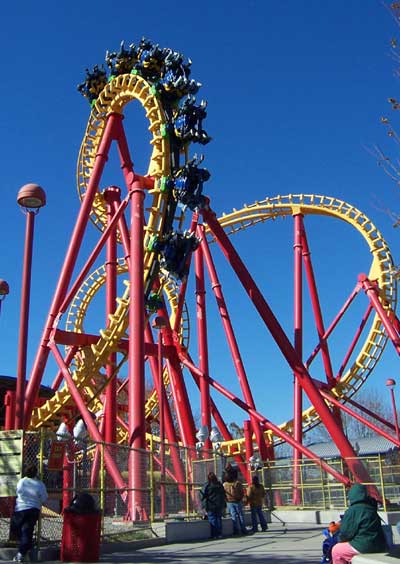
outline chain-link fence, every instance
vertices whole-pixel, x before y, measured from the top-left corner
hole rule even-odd
[[[192,518],[202,515],[198,491],[206,481],[208,472],[213,469],[220,476],[224,467],[224,457],[216,453],[186,448],[173,444],[160,445],[158,441],[153,442],[148,451],[141,451],[122,445],[92,442],[88,437],[82,440],[59,436],[46,430],[38,432],[0,432],[0,461],[2,444],[1,436],[16,436],[19,448],[12,468],[0,467],[0,485],[7,482],[7,487],[0,491],[0,542],[6,542],[9,534],[9,520],[13,510],[16,484],[22,473],[22,469],[30,464],[36,464],[39,476],[46,485],[49,497],[43,509],[37,532],[41,545],[61,541],[63,520],[61,511],[70,505],[75,496],[83,492],[91,494],[102,513],[102,536],[111,540],[114,536],[119,539],[134,534],[139,538],[151,534],[151,523],[167,518]]]
[[[305,509],[341,509],[347,506],[346,488],[343,484],[335,480],[333,476],[325,471],[317,464],[309,459],[296,464],[290,459],[282,461],[260,463],[257,472],[267,492],[267,506],[276,507],[292,508],[296,499],[296,506]],[[371,480],[365,483],[376,498],[380,498],[383,511],[399,510],[400,502],[400,469],[399,454],[396,450],[390,454],[370,457],[361,457],[357,458],[367,470]],[[333,469],[349,478],[351,482],[355,480],[345,460],[341,459],[325,460]]]
[[[227,457],[222,452],[191,449],[173,444],[161,444],[156,440],[151,440],[148,451],[139,451],[123,445],[96,443],[89,439],[79,440],[60,437],[46,430],[38,432],[0,431],[0,543],[8,540],[9,519],[13,509],[16,483],[21,476],[23,465],[35,463],[48,491],[49,499],[44,508],[37,532],[41,544],[60,543],[63,521],[62,512],[78,493],[86,492],[92,495],[103,515],[102,536],[108,539],[139,538],[151,534],[152,523],[169,518],[180,519],[202,517],[199,492],[211,470],[220,478],[228,463],[237,463],[243,473],[241,477],[245,482],[248,466],[232,456]],[[266,505],[270,508],[278,507],[291,508],[295,498],[297,506],[306,509],[343,509],[346,505],[346,492],[344,487],[312,461],[304,460],[295,467],[293,461],[289,460],[260,462],[256,470],[252,469],[250,475],[257,473],[267,492]],[[396,450],[391,455],[360,458],[372,478],[368,485],[375,488],[382,501],[384,511],[397,507],[400,502],[400,464]],[[347,464],[341,459],[327,461],[334,469],[352,479]]]

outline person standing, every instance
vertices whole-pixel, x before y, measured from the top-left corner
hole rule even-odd
[[[225,480],[223,485],[225,492],[227,504],[227,507],[231,517],[233,529],[233,535],[239,534],[239,528],[243,535],[248,534],[245,524],[242,501],[244,497],[244,490],[242,482],[237,478],[237,469],[232,469],[232,471],[225,471]]]
[[[356,554],[383,552],[387,550],[386,543],[379,516],[377,510],[377,501],[370,497],[369,498],[366,486],[361,484],[354,484],[351,488],[348,495],[350,506],[344,514],[340,524],[339,542],[332,547],[332,564],[348,564]]]
[[[266,493],[263,485],[259,481],[258,476],[253,476],[252,481],[252,485],[248,489],[247,495],[250,508],[251,512],[252,528],[252,532],[256,533],[258,529],[257,517],[259,521],[262,531],[266,531],[268,527],[262,508]]]
[[[217,539],[222,538],[222,516],[226,505],[224,488],[222,484],[217,478],[214,472],[208,472],[208,481],[200,492],[201,499],[203,507],[207,513],[207,515],[210,527],[210,537],[213,539]]]
[[[11,531],[17,536],[19,543],[18,552],[13,560],[17,562],[23,562],[26,555],[33,545],[33,534],[36,523],[39,517],[42,505],[48,498],[47,490],[44,484],[37,476],[37,467],[34,465],[29,465],[24,472],[24,477],[18,481],[16,492],[16,503],[14,512],[11,521]]]

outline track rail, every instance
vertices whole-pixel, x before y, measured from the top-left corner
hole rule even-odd
[[[377,281],[382,293],[382,302],[386,308],[395,309],[397,301],[397,284],[393,272],[394,263],[388,246],[378,229],[360,210],[341,200],[331,197],[320,195],[298,194],[272,197],[223,215],[218,220],[227,233],[232,235],[270,220],[274,220],[300,213],[304,215],[318,215],[330,217],[346,222],[356,229],[362,236],[368,246],[371,253],[372,259],[368,275],[370,279]],[[379,317],[375,315],[371,323],[371,327],[358,355],[332,392],[342,401],[346,401],[346,397],[351,397],[364,383],[380,358],[388,339]],[[308,430],[319,422],[319,417],[314,408],[312,407],[303,412],[303,426],[304,432]],[[244,439],[222,443],[222,449],[231,452],[239,452],[244,449]],[[279,426],[290,434],[293,430],[293,421],[289,420]],[[206,233],[212,243],[212,237],[206,228]]]
[[[168,138],[165,134],[167,119],[163,107],[152,86],[141,75],[125,74],[112,79],[101,92],[93,107],[82,143],[78,159],[77,174],[78,191],[80,198],[84,198],[105,127],[108,115],[112,113],[122,113],[125,106],[132,101],[138,101],[145,109],[152,138],[150,142],[153,148],[147,174],[154,178],[154,188],[148,192],[152,199],[151,204],[147,209],[144,242],[144,278],[147,282],[156,254],[147,251],[150,238],[163,232],[169,196],[161,190],[161,178],[171,175],[171,154]],[[127,286],[122,296],[117,300],[118,304],[115,313],[110,317],[108,327],[100,332],[100,338],[96,344],[82,349],[72,365],[72,374],[76,384],[91,406],[99,395],[98,388],[105,386],[101,371],[110,353],[119,351],[118,342],[125,336],[128,324],[129,286]],[[77,331],[81,329],[87,306],[104,282],[103,267],[93,273],[78,291],[67,316],[67,328]],[[44,425],[51,425],[70,403],[71,399],[68,390],[65,386],[41,407],[34,410],[29,428],[34,429]],[[92,209],[91,220],[101,231],[107,224],[106,208],[103,196],[98,189]],[[122,272],[124,266],[119,262],[117,271]]]

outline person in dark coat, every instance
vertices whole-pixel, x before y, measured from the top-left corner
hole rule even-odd
[[[212,539],[222,538],[222,516],[226,506],[225,495],[225,491],[223,485],[217,478],[214,472],[209,472],[208,476],[208,480],[200,492],[200,494],[202,505],[206,512],[210,526],[210,535]]]
[[[348,564],[356,554],[363,553],[372,553],[383,552],[387,550],[386,542],[377,510],[377,501],[368,496],[366,485],[358,484],[354,484],[349,491],[348,497],[350,506],[346,511],[341,521],[340,528],[339,542],[332,548],[332,564]]]

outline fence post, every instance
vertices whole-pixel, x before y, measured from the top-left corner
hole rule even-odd
[[[44,455],[44,448],[45,434],[44,429],[42,426],[40,429],[40,434],[39,457],[39,477],[43,482]],[[42,524],[42,512],[40,512],[38,521],[37,526],[37,551],[39,552],[40,548],[40,544]]]
[[[104,453],[104,444],[102,441],[99,445],[100,451],[100,508],[103,514],[104,514],[105,508],[105,476]]]
[[[345,508],[347,504],[346,493],[346,488],[344,483],[342,483],[343,497],[343,501]],[[341,472],[344,476],[344,463],[343,458],[340,459],[341,467]]]
[[[383,509],[386,513],[387,510],[386,505],[386,500],[384,483],[384,479],[382,465],[382,459],[381,455],[378,455],[378,459],[379,471],[381,488]]]
[[[150,438],[150,443],[149,454],[150,458],[149,463],[150,478],[149,483],[150,481],[150,522],[153,523],[154,521],[154,489],[155,491],[154,484],[154,462],[153,451],[154,447],[153,436],[151,433]]]
[[[324,479],[324,471],[321,466],[319,466],[320,472],[321,486],[322,492],[322,496],[323,508],[325,509],[329,508],[327,507],[326,498],[325,488]]]
[[[190,503],[189,482],[189,460],[188,451],[189,447],[185,447],[185,490],[186,496],[185,494],[186,502],[186,515],[188,518],[190,509],[189,501]],[[193,471],[192,474],[193,476]]]

